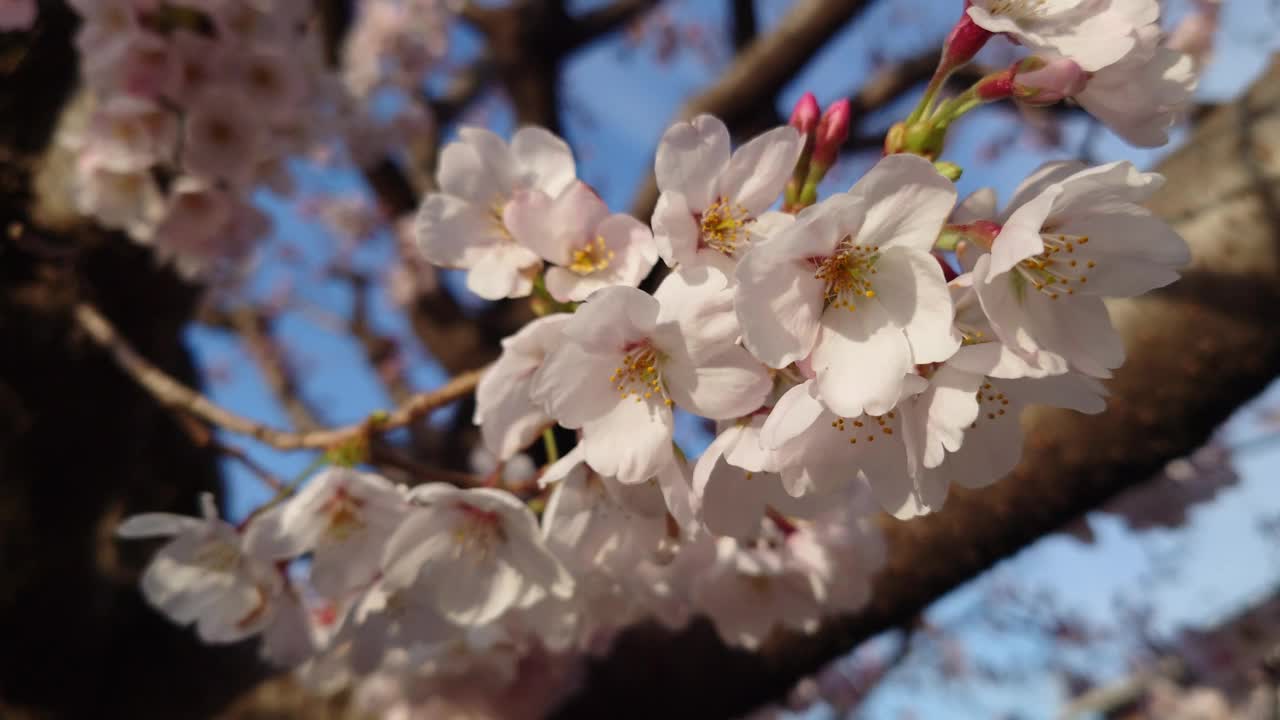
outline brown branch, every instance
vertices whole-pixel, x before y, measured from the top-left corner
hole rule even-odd
[[[758,19],[755,6],[755,0],[731,0],[732,11],[731,22],[731,34],[732,46],[737,53],[742,51],[755,41],[758,31]]]
[[[136,352],[107,319],[94,306],[79,302],[74,309],[75,320],[81,329],[99,345],[110,353],[117,366],[164,406],[183,411],[226,430],[251,437],[281,450],[326,449],[366,436],[373,430],[382,431],[406,426],[433,410],[465,397],[473,391],[484,369],[475,370],[456,376],[443,386],[432,391],[416,394],[410,400],[375,422],[364,422],[343,427],[299,433],[280,430],[229,411],[174,379]]]
[[[686,118],[708,112],[722,119],[733,134],[738,135],[761,129],[753,124],[760,116],[773,117],[772,101],[788,82],[848,23],[870,5],[869,0],[800,0],[770,33],[759,37],[741,52],[719,81],[686,103],[679,113],[679,117]],[[637,193],[632,204],[632,214],[645,219],[651,215],[658,195],[656,181],[651,173],[646,183]]]
[[[677,636],[647,626],[622,634],[612,656],[593,665],[580,694],[566,703],[556,717],[662,717],[677,713],[697,717],[726,717],[743,713],[787,692],[794,683],[883,629],[897,626],[961,583],[1133,485],[1146,481],[1172,460],[1200,447],[1221,422],[1280,373],[1280,234],[1280,185],[1272,180],[1280,169],[1280,68],[1277,63],[1246,98],[1216,112],[1197,129],[1189,143],[1164,162],[1160,170],[1170,179],[1150,205],[1163,218],[1182,218],[1175,226],[1190,243],[1194,260],[1181,281],[1159,293],[1107,305],[1129,352],[1126,364],[1109,383],[1109,410],[1098,417],[1039,409],[1023,419],[1028,438],[1020,468],[996,485],[978,491],[955,490],[941,513],[907,522],[884,521],[890,560],[875,579],[872,603],[859,613],[829,621],[815,637],[785,636],[759,655],[725,649],[703,621]],[[1187,208],[1207,208],[1188,216]],[[1220,199],[1206,204],[1206,194]]]
[[[581,14],[572,20],[567,45],[564,49],[565,53],[575,51],[594,41],[613,33],[636,21],[658,4],[659,0],[615,0],[610,4]]]

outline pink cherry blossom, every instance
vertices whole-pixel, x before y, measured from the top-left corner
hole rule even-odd
[[[668,129],[660,141],[655,162],[657,185],[661,193],[651,220],[659,254],[668,265],[713,265],[731,276],[733,265],[752,242],[754,222],[780,197],[803,149],[804,140],[800,133],[788,126],[778,127],[750,141],[731,155],[729,131],[719,119],[709,115],[701,115],[688,122],[677,123]]]
[[[745,346],[765,364],[777,368],[810,356],[822,402],[844,416],[887,413],[901,395],[904,379],[916,364],[940,361],[951,355],[960,344],[951,331],[952,306],[941,268],[929,252],[955,202],[955,188],[924,159],[909,155],[893,155],[882,160],[847,193],[837,195],[803,211],[794,224],[780,231],[774,239],[749,251],[738,268],[735,302]]]

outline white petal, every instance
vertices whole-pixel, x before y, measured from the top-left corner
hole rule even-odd
[[[895,154],[880,160],[849,192],[864,214],[856,239],[857,243],[885,248],[903,246],[927,252],[933,245],[942,227],[947,221],[955,205],[957,194],[953,183],[941,176],[930,162],[918,156],[907,154]]]
[[[472,268],[485,257],[485,247],[503,241],[502,229],[495,218],[486,214],[477,206],[457,197],[432,192],[426,196],[415,218],[414,233],[419,248],[425,258],[433,264],[445,267],[460,268]]]
[[[893,248],[883,252],[876,264],[877,280],[874,284],[878,299],[893,323],[904,331],[910,343],[914,364],[922,364],[943,361],[953,355],[960,345],[960,338],[952,330],[954,311],[951,295],[938,260],[930,254],[904,248]]]
[[[903,332],[895,326],[879,302],[871,299],[858,304],[856,310],[831,307],[823,315],[821,332],[813,353],[813,365],[817,375],[818,394],[823,403],[839,416],[855,417],[865,412],[878,415],[889,411],[896,405],[903,386],[903,377],[912,370],[911,348]]]
[[[758,216],[770,207],[781,194],[792,174],[804,145],[804,138],[793,127],[782,126],[761,134],[736,150],[719,180],[718,194],[733,204],[745,208],[749,216]]]
[[[562,192],[575,178],[575,165],[571,149],[565,141],[545,129],[537,127],[523,127],[514,134],[511,144],[511,154],[523,171],[533,176],[533,186],[544,191],[549,195],[555,196]]]
[[[742,333],[743,343],[755,356],[770,367],[781,368],[808,355],[817,339],[824,300],[824,282],[814,276],[813,270],[804,260],[791,257],[790,248],[779,241],[753,246],[741,260],[735,274],[737,281],[734,304]]]
[[[727,128],[720,120],[710,115],[700,115],[688,122],[679,122],[669,127],[660,140],[655,161],[655,171],[658,188],[663,193],[674,191],[684,195],[690,209],[701,211],[711,204],[715,196],[717,178],[730,160],[730,138]]]
[[[671,397],[677,405],[696,414],[713,419],[726,419],[745,415],[757,409],[762,405],[772,386],[772,381],[767,370],[747,352],[741,348],[731,346],[720,354],[696,364],[678,355],[672,355],[665,364],[663,374]]]
[[[608,412],[583,424],[583,443],[586,447],[586,458],[589,465],[600,474],[615,477],[621,482],[629,484],[642,483],[653,477],[672,460],[672,441],[673,423],[671,410],[657,398],[645,401],[630,397],[618,403]]]
[[[651,220],[657,252],[668,266],[674,266],[678,263],[687,264],[696,262],[700,233],[700,229],[684,195],[675,191],[663,192],[659,197]]]
[[[205,525],[205,521],[188,516],[166,513],[145,513],[131,516],[123,520],[117,528],[116,533],[119,537],[133,539],[176,535],[181,533],[195,530]]]
[[[761,429],[760,442],[765,449],[776,449],[800,435],[813,426],[819,417],[826,412],[824,406],[813,396],[814,386],[813,380],[793,387],[777,401]]]

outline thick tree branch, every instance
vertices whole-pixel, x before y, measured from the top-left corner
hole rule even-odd
[[[406,426],[433,410],[465,397],[473,391],[484,370],[475,370],[456,376],[443,386],[433,391],[416,394],[407,402],[380,419],[338,428],[299,433],[279,430],[229,411],[174,379],[136,352],[107,319],[93,306],[81,302],[73,308],[77,324],[95,342],[109,352],[119,367],[164,406],[183,411],[229,431],[249,436],[280,450],[327,449],[368,435],[371,430],[382,431]]]
[[[573,51],[621,29],[640,18],[659,3],[659,0],[615,0],[609,4],[586,12],[573,19],[566,51]]]
[[[859,614],[832,620],[814,637],[785,636],[759,656],[725,649],[702,622],[679,636],[644,627],[623,635],[611,657],[594,665],[581,694],[564,705],[558,717],[658,717],[677,713],[706,718],[739,715],[785,693],[797,681],[874,634],[901,623],[956,586],[1125,489],[1151,477],[1170,460],[1195,450],[1232,411],[1253,397],[1280,372],[1280,338],[1274,330],[1280,318],[1280,186],[1274,180],[1280,170],[1280,65],[1275,65],[1247,97],[1216,112],[1198,128],[1189,143],[1160,167],[1170,180],[1150,205],[1163,217],[1171,218],[1192,247],[1194,262],[1180,282],[1161,292],[1107,306],[1127,346],[1128,362],[1107,385],[1112,395],[1107,412],[1097,417],[1047,409],[1029,413],[1024,422],[1028,433],[1023,462],[1011,476],[982,491],[955,490],[941,513],[908,522],[885,520],[891,559],[876,578],[872,604]]]

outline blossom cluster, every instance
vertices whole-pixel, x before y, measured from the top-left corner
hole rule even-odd
[[[252,203],[251,191],[258,185],[287,190],[290,182],[284,160],[305,151],[325,134],[333,105],[307,4],[280,0],[187,0],[179,3],[148,0],[72,0],[83,21],[76,38],[89,105],[80,124],[60,138],[77,154],[70,190],[79,211],[154,248],[158,257],[169,260],[184,274],[197,275],[242,262],[268,227],[267,217]]]
[[[942,511],[952,485],[978,489],[1006,476],[1022,457],[1021,415],[1032,404],[1096,413],[1105,409],[1104,380],[1123,363],[1124,349],[1103,300],[1137,296],[1173,282],[1190,258],[1185,241],[1141,205],[1163,181],[1123,161],[1096,167],[1050,162],[1025,179],[1002,210],[990,189],[959,199],[947,164],[934,162],[949,120],[997,96],[1036,103],[1072,97],[1134,142],[1162,141],[1195,80],[1181,75],[1187,57],[1157,45],[1155,0],[1075,1],[973,0],[949,41],[938,70],[943,78],[995,34],[1006,34],[1038,54],[934,109],[934,88],[886,144],[886,155],[848,189],[819,199],[816,188],[848,133],[849,106],[837,104],[821,115],[811,97],[801,101],[791,122],[734,147],[726,125],[709,114],[673,124],[660,139],[654,165],[659,196],[649,223],[611,209],[578,175],[570,145],[543,128],[523,127],[508,142],[486,129],[464,126],[440,154],[436,190],[424,198],[411,230],[424,259],[436,266],[465,270],[467,289],[486,300],[531,297],[539,317],[509,338],[477,387],[475,416],[485,450],[499,463],[527,464],[523,451],[543,437],[551,462],[518,487],[398,486],[377,475],[333,466],[233,527],[209,509],[201,519],[156,514],[131,517],[119,530],[126,536],[174,536],[147,570],[142,589],[153,604],[213,643],[263,633],[265,654],[325,688],[374,677],[417,692],[457,692],[459,678],[506,688],[529,657],[573,657],[604,650],[614,633],[645,618],[676,628],[704,614],[727,644],[754,650],[779,629],[814,633],[824,617],[864,606],[886,551],[877,523],[880,509],[904,520]],[[678,413],[704,418],[717,432],[702,455],[689,461],[674,443]],[[1134,84],[1147,91],[1131,106],[1099,99]],[[559,458],[553,427],[575,431],[575,446]],[[1050,86],[1051,72],[1078,67],[1071,88]]]

